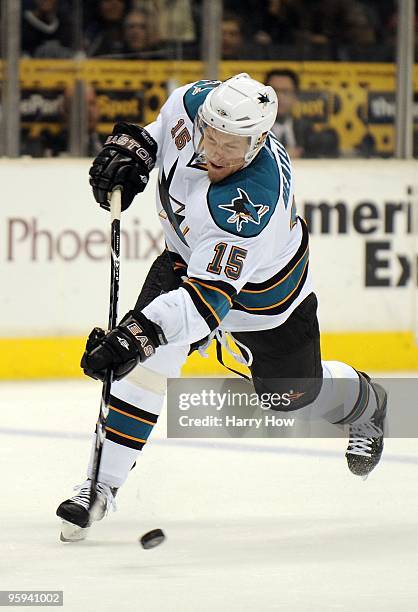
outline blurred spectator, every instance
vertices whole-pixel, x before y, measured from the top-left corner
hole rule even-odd
[[[344,61],[388,61],[390,53],[388,48],[384,43],[379,15],[375,7],[370,6],[358,0],[354,2],[348,19],[347,29],[345,33],[345,42],[343,41],[338,50],[338,59]]]
[[[354,3],[349,19],[349,27],[347,33],[348,42],[353,45],[368,46],[375,44],[377,37],[376,31],[377,27],[376,18],[377,16],[373,14],[370,8],[358,1]]]
[[[361,0],[368,14],[371,18],[376,31],[377,37],[379,41],[386,41],[388,23],[392,14],[397,11],[396,0]]]
[[[361,139],[359,143],[354,148],[356,156],[367,158],[375,157],[379,155],[376,149],[376,141],[374,136],[368,131]],[[380,156],[384,156],[381,153]]]
[[[347,42],[347,32],[350,22],[350,15],[353,4],[353,0],[303,0],[304,29],[308,32],[307,37],[307,41],[309,45],[307,52],[309,59],[316,60],[338,60],[338,54],[339,46]]]
[[[268,59],[268,53],[266,49],[257,44],[251,43],[248,35],[245,31],[241,18],[236,14],[226,12],[223,16],[221,30],[221,57],[225,60],[238,60],[251,59],[255,60],[264,59]]]
[[[240,19],[232,14],[225,14],[222,21],[221,31],[222,33],[221,54],[223,59],[239,59],[243,50],[244,44],[244,38],[242,30],[242,25]]]
[[[260,24],[260,28],[256,33],[254,38],[256,42],[262,45],[275,45],[277,50],[289,48],[299,41],[302,21],[301,18],[301,9],[299,0],[270,0],[260,4],[259,10],[261,14]],[[279,56],[283,59],[283,53]]]
[[[57,0],[33,0],[30,8],[22,12],[22,36],[21,45],[23,54],[34,57],[68,58],[72,56],[71,45],[72,30],[70,21],[62,14],[58,12],[58,4]]]
[[[124,45],[122,50],[123,56],[129,59],[161,59],[167,56],[164,49],[158,48],[158,40],[156,36],[155,31],[151,25],[148,13],[142,10],[133,10],[126,16],[124,24]]]
[[[387,46],[389,58],[388,61],[395,61],[396,59],[397,38],[398,20],[398,14],[396,10],[394,10],[393,13],[389,16],[385,25],[386,39]],[[418,16],[417,12],[418,8],[417,6],[415,14],[415,62],[418,62]]]
[[[161,42],[166,43],[177,43],[188,44],[196,42],[196,35],[193,14],[192,0],[134,0],[135,8],[145,11],[153,20],[158,26],[158,37]]]
[[[305,117],[293,118],[294,107],[298,100],[299,88],[299,78],[294,71],[287,69],[277,69],[267,73],[265,82],[275,90],[279,101],[277,118],[272,130],[281,143],[285,146],[291,158],[310,157],[337,157],[339,153],[338,136],[334,130],[329,129],[319,132],[315,131],[312,121]]]
[[[122,53],[124,42],[124,36],[123,23],[130,6],[130,0],[97,0],[94,13],[96,17],[94,21],[87,25],[85,36],[85,43],[86,51],[88,56],[102,56],[118,54]]]
[[[298,119],[293,118],[292,113],[294,106],[298,99],[299,87],[299,80],[297,75],[293,71],[286,69],[278,69],[268,73],[266,77],[266,84],[272,86],[276,93],[279,101],[277,118],[272,130],[276,136],[288,150],[289,155],[293,158],[298,158],[303,156],[307,142],[313,129],[311,123],[304,118]]]
[[[104,143],[104,138],[98,133],[97,128],[99,120],[99,110],[96,92],[92,85],[86,83],[85,90],[86,126],[87,130],[86,149],[86,155],[89,157],[95,157],[100,151]],[[71,88],[67,88],[64,93],[63,105],[62,112],[63,116],[62,147],[62,151],[69,151],[69,130],[71,111],[71,107],[73,99],[73,92]]]
[[[248,0],[244,3],[240,0],[224,0],[224,8],[235,13],[251,30],[250,35],[255,42],[266,46],[265,58],[283,60],[375,61],[390,61],[390,45],[385,43],[390,27],[390,16],[397,13],[396,0]]]
[[[72,88],[67,88],[63,93],[61,108],[61,121],[62,129],[57,133],[53,133],[49,130],[45,129],[36,137],[31,136],[27,131],[23,131],[22,138],[22,147],[21,154],[36,157],[55,157],[68,154],[70,150],[70,128],[71,108],[73,101],[73,92]],[[99,118],[99,112],[95,90],[91,85],[87,84],[85,88],[86,122],[86,128],[87,132],[86,139],[86,155],[93,158],[101,150],[104,140],[97,130]]]

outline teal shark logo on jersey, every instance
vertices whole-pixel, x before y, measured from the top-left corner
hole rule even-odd
[[[262,217],[267,213],[270,207],[263,204],[253,204],[245,190],[237,187],[239,196],[233,199],[231,203],[227,204],[220,204],[218,207],[232,213],[228,218],[227,223],[236,224],[237,231],[240,232],[242,228],[243,224],[251,223],[259,225]]]

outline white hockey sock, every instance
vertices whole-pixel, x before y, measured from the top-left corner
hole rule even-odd
[[[350,423],[363,423],[369,421],[373,415],[377,407],[377,401],[373,388],[364,375],[358,372],[350,366],[342,362],[332,361],[322,362],[325,379],[325,372],[328,380],[332,379],[332,386],[334,390],[334,408],[329,413],[324,415],[326,419],[333,423],[345,424]]]
[[[375,412],[377,405],[375,394],[370,384],[364,376],[360,374],[352,367],[342,362],[332,361],[322,361],[324,382],[321,390],[314,402],[297,411],[298,417],[315,420],[322,418],[332,423],[338,424],[367,422]]]
[[[106,439],[103,446],[98,480],[112,487],[119,487],[123,485],[148,438],[154,426],[163,407],[166,390],[166,381],[168,376],[174,377],[179,376],[182,365],[187,357],[188,347],[180,347],[168,345],[160,348],[158,352],[146,362],[147,367],[137,366],[130,374],[120,381],[115,381],[111,386],[110,408],[106,426]],[[91,476],[95,439],[94,434],[93,445],[88,470],[88,477]]]
[[[106,439],[103,446],[99,475],[99,481],[109,486],[118,488],[123,485],[126,480],[129,473],[133,466],[140,451],[123,446]],[[91,479],[93,458],[96,434],[93,434],[92,449],[87,474]]]
[[[125,482],[132,467],[151,433],[161,411],[165,396],[139,387],[128,380],[124,380],[112,383],[110,402],[110,408],[106,428],[106,439],[103,446],[99,476],[98,480],[112,487],[120,487]],[[91,476],[93,454],[95,441],[94,434],[92,451],[87,475]],[[147,406],[147,410],[143,410],[142,406]]]

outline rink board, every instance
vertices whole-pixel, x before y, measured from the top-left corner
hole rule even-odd
[[[299,214],[307,219],[311,235],[311,268],[319,301],[319,314],[324,358],[348,361],[359,368],[377,370],[418,370],[417,258],[418,248],[417,162],[346,160],[329,161],[303,160],[295,164],[295,191]],[[109,296],[109,216],[94,203],[87,180],[89,160],[30,160],[0,161],[3,194],[0,216],[0,270],[4,285],[0,323],[0,378],[65,377],[79,376],[79,359],[85,337],[94,325],[106,326]],[[122,217],[120,314],[132,306],[151,263],[163,248],[163,237],[155,210],[154,197],[156,177],[154,172],[151,184]],[[192,355],[184,370],[184,374],[219,374],[225,371],[217,364],[212,352],[208,360]]]
[[[0,379],[11,380],[11,379],[74,378],[84,376],[79,364],[86,341],[85,337],[65,337],[63,338],[40,338],[0,339]],[[412,371],[417,369],[418,351],[413,334],[406,332],[389,332],[359,333],[352,332],[345,334],[323,334],[321,339],[322,359],[343,361],[352,364],[359,370],[372,371],[401,371],[406,369]],[[197,352],[190,356],[181,371],[184,376],[214,375],[224,376],[230,373],[217,361],[214,343],[208,351],[208,359],[203,359]],[[233,362],[232,358],[226,354],[224,360],[226,364],[245,373],[245,368]]]

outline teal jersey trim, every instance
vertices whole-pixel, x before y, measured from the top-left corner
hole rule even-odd
[[[219,182],[210,186],[207,195],[208,207],[212,218],[218,227],[231,234],[244,237],[254,237],[261,233],[268,223],[275,210],[280,194],[280,176],[276,160],[273,154],[267,147],[263,147],[261,151],[253,162],[248,166]]]
[[[193,122],[199,108],[203,103],[210,91],[219,85],[222,81],[214,80],[200,80],[193,84],[186,92],[183,97],[184,106],[190,120]]]
[[[274,135],[270,134],[267,140],[267,146],[271,151],[271,143],[274,142],[276,146],[281,166],[282,173],[283,177],[283,199],[285,208],[286,210],[290,199],[291,181],[292,175],[291,168],[291,164],[289,156],[284,146],[280,142]]]
[[[242,306],[250,311],[260,309],[260,314],[269,314],[268,309],[277,309],[288,300],[304,281],[309,258],[308,249],[304,254],[293,270],[289,274],[287,277],[282,280],[275,286],[269,289],[258,292],[256,290],[251,292],[243,290],[235,297],[234,302]],[[266,309],[264,313],[262,309]]]
[[[189,278],[181,285],[189,294],[200,315],[204,318],[211,330],[215,329],[230,310],[235,292],[234,288],[230,285],[221,281],[209,281],[193,278]]]
[[[296,218],[301,225],[302,237],[300,244],[295,254],[283,268],[270,278],[260,283],[248,282],[234,298],[233,309],[261,315],[273,315],[282,313],[292,304],[302,291],[308,273],[309,259],[309,237],[306,224],[302,218]]]

